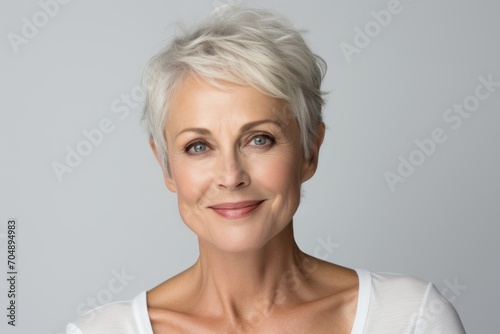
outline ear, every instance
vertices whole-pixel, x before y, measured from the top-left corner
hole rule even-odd
[[[302,183],[310,179],[314,175],[317,168],[318,164],[319,151],[323,141],[325,133],[325,124],[321,121],[316,128],[316,137],[312,143],[309,150],[310,155],[308,159],[303,161],[302,166],[302,171],[301,175]]]
[[[164,164],[162,161],[157,148],[153,140],[150,140],[150,145],[152,149],[154,155],[157,161],[162,169],[163,176],[167,187],[171,192],[176,192],[176,186],[174,181],[170,174],[171,173],[167,170],[167,166],[164,166]]]

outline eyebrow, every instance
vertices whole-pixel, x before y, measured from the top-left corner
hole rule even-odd
[[[243,125],[240,129],[240,133],[245,132],[253,128],[262,124],[269,123],[274,124],[280,128],[282,131],[284,128],[284,123],[276,119],[264,119],[266,120],[261,120],[247,123]],[[182,134],[186,132],[192,132],[196,133],[200,135],[210,135],[211,131],[205,128],[188,128],[184,129],[175,136],[175,139]]]

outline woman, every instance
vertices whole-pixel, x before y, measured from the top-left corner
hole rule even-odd
[[[302,252],[294,241],[293,218],[300,201],[301,184],[314,175],[325,130],[321,110],[324,103],[320,86],[326,67],[324,61],[312,53],[299,33],[284,19],[263,10],[228,7],[213,14],[196,29],[178,38],[151,60],[145,72],[146,103],[144,119],[150,134],[152,149],[163,171],[166,187],[177,194],[179,210],[186,225],[199,237],[199,258],[192,267],[128,302],[113,303],[92,311],[68,327],[67,333],[399,333],[465,333],[459,318],[452,306],[432,284],[402,275],[371,273],[365,270],[353,270],[316,259]]]

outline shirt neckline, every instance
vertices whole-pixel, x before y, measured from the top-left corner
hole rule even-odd
[[[358,297],[356,313],[354,323],[350,334],[363,334],[364,330],[367,320],[370,301],[371,295],[372,285],[371,274],[368,270],[362,269],[355,269],[358,276],[359,284]]]
[[[364,329],[367,319],[371,294],[371,274],[368,270],[362,269],[354,269],[358,276],[359,284],[357,307],[351,334],[363,334]],[[133,304],[134,316],[139,329],[139,333],[144,334],[154,334],[147,307],[147,295],[146,291],[143,291],[134,298],[132,304]]]
[[[134,298],[132,303],[133,307],[134,315],[140,334],[154,334],[153,331],[152,326],[147,307],[147,296],[146,291],[142,291],[141,293]]]

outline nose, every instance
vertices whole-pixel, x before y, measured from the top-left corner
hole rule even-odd
[[[221,153],[217,166],[216,175],[216,182],[219,189],[234,190],[245,187],[250,183],[250,179],[249,175],[246,170],[242,158],[238,154],[238,152],[231,152]]]

